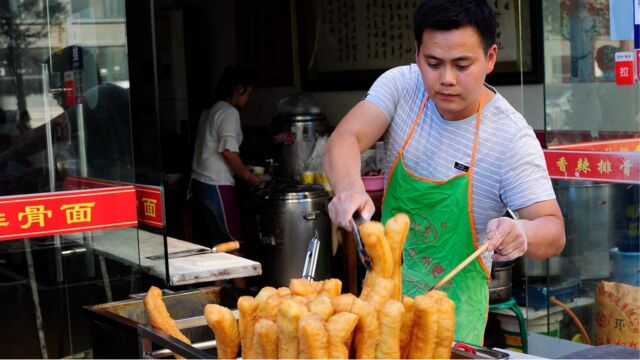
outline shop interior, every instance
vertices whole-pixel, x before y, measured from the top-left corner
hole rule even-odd
[[[59,0],[31,8],[19,5],[0,10],[22,27],[40,29],[31,41],[22,43],[24,60],[12,69],[7,61],[0,64],[0,105],[4,112],[0,127],[0,197],[81,189],[84,183],[76,179],[97,179],[115,184],[134,184],[149,187],[161,195],[160,223],[142,222],[136,227],[0,241],[0,313],[12,329],[0,342],[0,353],[9,358],[84,357],[139,358],[139,337],[161,341],[150,331],[135,326],[146,321],[142,299],[152,284],[176,297],[167,303],[177,320],[202,315],[202,304],[217,302],[233,308],[239,295],[255,295],[262,286],[283,286],[302,273],[310,239],[318,237],[316,277],[342,279],[343,291],[358,293],[366,270],[359,262],[351,234],[333,227],[325,210],[332,191],[322,175],[321,146],[347,111],[365,95],[369,86],[385,69],[412,62],[412,41],[403,27],[416,1],[363,0],[350,3],[312,0],[159,0],[137,1]],[[561,255],[542,261],[523,259],[495,265],[489,290],[491,305],[484,345],[553,359],[592,345],[608,343],[603,321],[616,331],[627,318],[602,320],[605,293],[638,308],[640,180],[630,169],[603,169],[601,163],[591,163],[590,170],[604,176],[590,176],[585,168],[564,170],[565,178],[551,176],[565,219],[567,244]],[[541,1],[495,1],[501,15],[500,62],[487,80],[527,119],[545,149],[581,151],[601,155],[609,151],[637,162],[640,146],[640,84],[617,85],[615,54],[634,50],[633,35],[615,34],[618,12],[613,0]],[[238,183],[235,190],[243,220],[242,259],[234,259],[232,275],[203,260],[169,259],[172,251],[201,251],[207,245],[194,242],[193,219],[200,214],[188,197],[194,143],[201,113],[213,104],[215,84],[226,65],[246,66],[257,73],[257,87],[247,107],[240,112],[244,137],[240,153],[244,162],[268,180],[261,189]],[[375,147],[362,154],[363,179],[371,182],[370,194],[379,209],[382,193],[383,138]],[[212,340],[203,322],[187,331],[192,339]],[[370,24],[359,17],[366,7],[380,23],[367,35]],[[76,118],[84,118],[86,143],[77,139]],[[351,50],[355,42],[366,42],[372,49]],[[234,287],[233,278],[246,278],[246,288]],[[0,30],[0,41],[8,41],[10,34]],[[82,52],[80,64],[73,58],[74,50]],[[27,21],[17,15],[19,10],[32,17]],[[69,95],[69,75],[75,96]]]

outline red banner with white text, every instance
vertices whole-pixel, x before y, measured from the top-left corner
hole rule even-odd
[[[136,211],[136,191],[133,186],[122,186],[91,190],[65,191],[49,193],[0,197],[0,241],[33,237],[37,237],[68,233],[91,231],[132,226],[136,226],[138,222]]]

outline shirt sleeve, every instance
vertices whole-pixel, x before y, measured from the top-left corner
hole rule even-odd
[[[534,204],[541,201],[548,200],[556,198],[547,169],[543,151],[533,131],[529,126],[521,129],[510,146],[508,158],[503,169],[503,181],[500,192],[503,202],[512,209],[517,210]]]
[[[217,151],[221,153],[226,150],[234,152],[239,152],[240,141],[239,138],[239,134],[241,134],[240,119],[238,111],[232,108],[227,110],[220,114],[221,117],[217,131],[219,140]]]
[[[364,99],[370,102],[380,109],[385,115],[389,122],[393,117],[393,115],[404,91],[409,82],[407,80],[411,66],[402,66],[400,67],[392,68],[381,75],[374,83],[365,96]]]

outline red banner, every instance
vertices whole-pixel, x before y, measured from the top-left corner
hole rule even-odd
[[[557,150],[545,149],[544,151],[547,167],[551,178],[569,180],[598,181],[625,183],[640,183],[640,153],[636,152],[617,152],[583,151]]]
[[[46,236],[59,234],[90,231],[131,226],[136,226],[138,221],[136,213],[135,200],[135,189],[131,186],[124,186],[93,190],[67,191],[28,195],[0,197],[0,241],[15,239]]]
[[[128,185],[134,186],[136,191],[136,204],[139,223],[159,228],[163,228],[163,211],[161,191],[160,187],[134,184],[123,183],[105,180],[73,176],[69,176],[64,181],[63,187],[65,190],[78,189],[89,189]]]
[[[553,146],[550,146],[549,149],[554,150],[563,150],[586,151],[623,151],[640,152],[640,138],[631,138],[629,139],[619,139],[606,141],[590,142],[585,142],[573,144]]]

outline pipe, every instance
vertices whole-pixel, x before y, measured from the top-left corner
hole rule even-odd
[[[591,341],[589,336],[582,324],[577,317],[573,311],[565,304],[559,300],[554,297],[550,297],[549,300],[552,303],[560,307],[570,315],[576,325],[579,329],[584,339],[588,345],[591,345]]]

